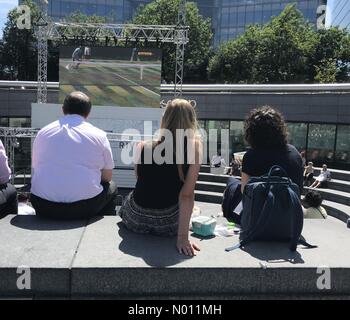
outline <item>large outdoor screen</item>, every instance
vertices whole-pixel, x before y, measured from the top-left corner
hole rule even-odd
[[[146,107],[159,108],[160,104],[161,60],[161,50],[157,49],[134,48],[106,47],[66,46],[60,48],[59,76],[60,88],[59,100],[61,104],[66,95],[73,91],[81,91],[87,94],[91,98],[93,105],[127,107]]]

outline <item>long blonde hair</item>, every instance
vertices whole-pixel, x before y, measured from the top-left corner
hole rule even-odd
[[[196,113],[193,107],[189,101],[182,99],[175,99],[168,102],[160,124],[160,132],[165,129],[170,131],[173,137],[173,145],[176,146],[179,141],[177,141],[177,130],[181,129],[185,131],[189,129],[194,133],[194,139],[198,138],[196,135],[198,131],[198,125]],[[183,164],[177,164],[179,176],[182,181],[186,180],[185,179],[183,168]],[[180,152],[184,152],[183,147],[180,151]],[[183,155],[177,155],[181,157]],[[174,151],[176,153],[175,148]]]

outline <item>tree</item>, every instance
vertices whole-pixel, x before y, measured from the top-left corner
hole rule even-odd
[[[256,25],[250,26],[244,34],[237,39],[223,44],[212,58],[209,65],[209,77],[216,81],[225,81],[233,83],[298,83],[340,81],[349,80],[350,47],[349,33],[336,29],[316,31],[313,25],[305,21],[300,11],[296,9],[295,5],[289,5],[279,16],[272,18],[270,22],[262,26]]]
[[[32,62],[37,61],[37,56],[36,41],[33,28],[31,29],[19,29],[17,26],[17,20],[20,15],[15,8],[9,12],[3,33],[3,38],[1,46],[1,52],[0,61],[2,72],[1,76],[6,79],[11,80],[35,80],[37,72],[37,64]],[[36,5],[31,0],[24,0],[22,4],[26,5],[30,8],[32,21],[36,21],[40,15]]]
[[[31,20],[31,29],[26,29],[22,30],[17,27],[17,20],[19,16],[16,9],[11,10],[8,15],[3,34],[3,38],[0,42],[0,79],[10,80],[37,81],[37,40],[35,34],[36,23],[40,17],[40,13],[35,3],[31,0],[24,0],[22,4],[26,5],[30,8]],[[48,81],[59,81],[58,73],[59,49],[59,42],[48,41]],[[70,22],[95,23],[105,23],[107,18],[94,15],[90,17],[79,12],[74,12],[65,19]]]
[[[326,30],[320,30],[317,34],[317,46],[314,55],[310,59],[310,64],[315,67],[312,71],[316,81],[325,83],[338,82],[348,82],[350,79],[350,33],[345,30],[337,28],[331,28]]]
[[[188,82],[203,82],[207,77],[207,68],[211,52],[211,42],[213,37],[210,19],[206,19],[201,16],[195,3],[190,2],[186,4],[186,20],[189,27],[189,42],[185,48],[184,76],[184,80]],[[156,0],[147,5],[140,7],[132,22],[136,24],[157,25],[176,25],[179,5],[179,0]],[[162,44],[163,56],[163,66],[162,75],[165,80],[169,82],[174,80],[175,58],[175,46],[172,44]]]

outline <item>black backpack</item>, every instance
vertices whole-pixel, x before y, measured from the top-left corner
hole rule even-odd
[[[251,177],[245,187],[243,197],[243,210],[241,214],[241,228],[240,241],[238,245],[226,249],[226,251],[230,251],[245,245],[250,242],[255,241],[267,241],[290,242],[290,250],[295,251],[299,242],[309,248],[313,248],[316,246],[309,245],[301,235],[303,227],[303,212],[300,197],[300,191],[299,186],[294,183],[288,177],[284,169],[278,166],[273,166],[270,170],[268,174],[261,177]]]

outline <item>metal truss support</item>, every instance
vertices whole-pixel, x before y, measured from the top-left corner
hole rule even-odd
[[[39,129],[29,128],[7,127],[0,127],[0,138],[2,138],[4,142],[4,146],[8,156],[8,162],[12,172],[12,184],[16,173],[15,168],[15,150],[19,144],[19,139],[27,138],[28,139],[34,139],[38,133]],[[140,135],[113,133],[108,132],[107,137],[110,142],[123,142],[128,141],[133,142],[137,142],[142,140],[138,140],[140,137]],[[151,139],[152,136],[143,135],[142,138],[145,139]]]
[[[19,143],[18,138],[35,138],[38,129],[26,128],[18,128],[4,127],[0,127],[0,138],[3,138],[4,146],[8,156],[8,163],[12,173],[11,179],[11,183],[14,183],[15,173],[15,150]]]
[[[174,43],[176,46],[176,58],[174,91],[175,97],[182,96],[183,69],[185,46],[188,42],[188,27],[186,27],[185,14],[185,8],[186,0],[180,0],[177,25],[145,25],[123,24],[115,24],[56,22],[49,22],[47,14],[47,0],[41,0],[41,23],[37,23],[38,53],[38,103],[43,103],[47,102],[47,63],[48,53],[47,40],[53,40],[60,41],[73,40],[78,42],[84,40],[94,41],[101,40],[114,39],[115,43],[120,40],[123,41],[137,41],[164,43]]]
[[[86,23],[56,22],[49,25],[48,34],[48,38],[52,40],[62,41],[67,40],[87,40],[92,41],[103,40],[107,37],[111,39],[116,39],[119,41],[141,41],[167,43],[174,43],[177,36],[176,25],[145,25],[123,24],[116,24]],[[186,43],[188,42],[187,33],[183,33],[183,37],[179,40]]]
[[[48,6],[47,0],[41,0],[39,4],[40,11],[40,15],[39,19],[36,23],[37,31],[36,29],[37,34],[38,64],[38,78],[37,101],[39,103],[47,103],[47,70],[48,48],[48,27],[47,8],[47,4]]]
[[[184,66],[185,44],[183,40],[184,36],[188,37],[188,29],[186,26],[186,0],[180,0],[178,15],[178,19],[176,29],[176,35],[175,39],[176,49],[176,59],[174,89],[174,98],[182,97],[182,86],[183,82]]]

